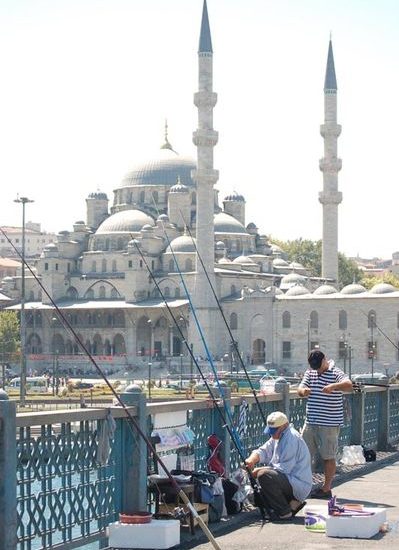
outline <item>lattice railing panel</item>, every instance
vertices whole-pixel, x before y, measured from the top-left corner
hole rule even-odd
[[[399,442],[399,386],[397,387],[393,386],[390,390],[389,403],[389,434],[388,443],[394,444]]]
[[[193,431],[195,435],[195,439],[193,445],[195,457],[195,470],[206,470],[206,464],[208,453],[207,437],[214,432],[214,414],[218,414],[215,410],[211,408],[204,409],[189,411],[188,416],[187,424]]]
[[[378,444],[379,414],[380,410],[380,397],[384,394],[376,393],[371,393],[369,392],[365,394],[364,421],[363,444],[368,447],[377,448]]]
[[[76,423],[49,424],[33,427],[20,427],[17,436],[17,537],[19,550],[39,550],[97,533],[111,521],[115,520],[115,448],[112,449],[109,461],[107,466],[100,466],[97,461],[97,421],[92,420]]]

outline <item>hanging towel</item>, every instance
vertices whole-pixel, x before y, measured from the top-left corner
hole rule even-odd
[[[107,465],[109,457],[111,447],[111,443],[114,437],[115,432],[116,428],[116,423],[110,411],[109,410],[105,418],[105,419],[98,423],[98,433],[97,462],[102,466]]]
[[[246,436],[247,432],[247,416],[249,408],[249,407],[248,403],[244,400],[243,400],[240,406],[239,414],[238,427],[238,433],[240,437],[240,438],[244,438]]]

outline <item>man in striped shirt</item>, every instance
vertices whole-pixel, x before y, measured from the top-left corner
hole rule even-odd
[[[324,485],[310,496],[314,498],[332,498],[331,487],[336,470],[336,455],[338,447],[338,439],[340,427],[343,423],[343,402],[342,391],[352,391],[352,383],[346,374],[334,365],[334,361],[328,361],[321,350],[317,349],[310,352],[308,359],[309,368],[306,372],[298,388],[298,396],[307,397],[306,420],[303,428],[302,435],[309,448],[312,458],[318,452],[322,457],[324,465]]]

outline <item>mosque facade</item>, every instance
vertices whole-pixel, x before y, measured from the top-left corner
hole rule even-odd
[[[322,244],[322,278],[311,277],[302,265],[288,261],[283,251],[259,231],[255,223],[246,221],[246,199],[235,191],[225,197],[220,205],[216,188],[218,172],[213,165],[213,151],[219,137],[213,126],[213,111],[218,100],[213,88],[213,51],[206,0],[203,6],[198,55],[198,90],[193,97],[198,113],[198,127],[192,136],[197,152],[197,159],[182,157],[174,151],[165,127],[165,139],[157,157],[132,168],[114,190],[112,205],[104,192],[96,191],[86,198],[87,220],[75,222],[71,231],[60,231],[55,242],[46,245],[35,267],[43,288],[31,276],[26,276],[26,349],[29,367],[48,367],[56,356],[66,368],[87,364],[75,340],[55,313],[49,295],[56,302],[86,348],[106,368],[122,367],[127,369],[150,362],[178,361],[187,368],[189,360],[184,341],[188,342],[196,357],[206,357],[202,335],[213,358],[224,358],[232,370],[238,365],[229,336],[211,290],[212,283],[244,361],[253,364],[270,363],[291,373],[304,371],[308,350],[318,346],[347,370],[367,372],[371,369],[394,372],[398,366],[399,316],[399,290],[387,284],[377,285],[369,291],[355,283],[340,289],[338,278],[338,206],[343,197],[337,185],[341,161],[337,156],[337,140],[342,128],[337,123],[337,85],[331,39],[329,44],[324,89],[325,119],[320,129],[324,142],[324,157],[319,161],[324,183],[319,198],[323,212]],[[20,289],[19,277],[5,277],[1,290],[10,297],[16,297]],[[179,331],[171,318],[170,310],[179,325]]]

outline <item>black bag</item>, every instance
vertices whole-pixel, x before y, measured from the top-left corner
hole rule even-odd
[[[208,504],[212,503],[214,499],[213,485],[216,480],[217,476],[215,474],[211,474],[208,472],[200,471],[198,472],[193,472],[192,477],[194,485],[194,493],[195,501]]]
[[[363,448],[363,452],[366,462],[371,462],[376,461],[377,455],[376,456],[376,451],[372,449],[367,449],[366,447],[362,446]]]
[[[225,504],[228,515],[236,514],[240,512],[242,508],[242,504],[239,503],[232,499],[234,495],[237,491],[239,489],[235,483],[228,479],[222,479],[222,481],[224,492]]]

